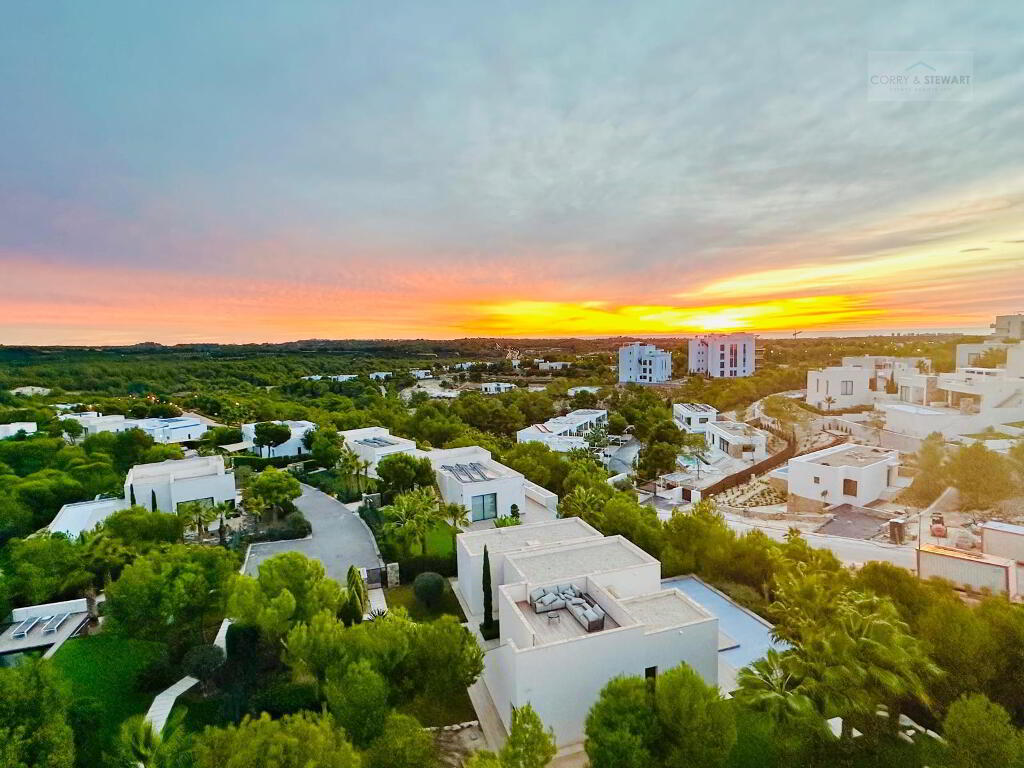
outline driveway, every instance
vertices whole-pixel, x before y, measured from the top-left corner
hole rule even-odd
[[[618,474],[632,471],[632,463],[642,447],[642,443],[634,438],[630,438],[628,442],[618,448],[618,450],[613,454],[608,463],[608,469],[614,474]]]
[[[281,552],[296,551],[319,560],[324,564],[328,576],[344,584],[350,565],[365,568],[377,568],[382,566],[372,534],[357,514],[351,511],[334,498],[310,486],[302,484],[302,494],[294,503],[312,524],[312,535],[304,539],[261,543],[253,544],[245,565],[245,572],[250,575],[256,575],[260,562]]]

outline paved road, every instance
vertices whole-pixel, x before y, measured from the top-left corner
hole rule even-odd
[[[914,547],[900,546],[849,538],[804,532],[803,536],[812,547],[829,549],[845,564],[862,564],[871,560],[886,561],[916,572],[916,559]],[[755,525],[750,522],[727,515],[726,520],[731,528],[739,533],[744,533],[756,528],[775,540],[783,540],[787,531],[784,527],[762,525]]]
[[[324,563],[328,576],[344,584],[349,566],[354,565],[365,568],[377,568],[381,565],[372,535],[357,515],[349,510],[337,500],[303,483],[303,494],[294,502],[311,523],[313,530],[312,536],[305,539],[253,544],[245,568],[247,574],[255,575],[261,562],[273,555],[288,551],[298,551]]]

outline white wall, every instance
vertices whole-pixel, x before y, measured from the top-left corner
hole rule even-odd
[[[19,431],[23,431],[27,434],[34,434],[37,430],[37,426],[35,422],[15,422],[6,424],[0,424],[0,439],[3,439],[15,436]]]
[[[873,392],[870,388],[871,372],[865,368],[853,367],[829,367],[819,370],[809,370],[807,374],[807,384],[806,403],[823,410],[834,409],[844,409],[871,403]]]
[[[788,492],[801,497],[830,504],[849,503],[863,506],[878,500],[889,487],[889,469],[893,467],[893,478],[898,474],[899,460],[895,457],[889,460],[883,460],[864,467],[850,466],[827,466],[815,462],[792,460],[788,461]],[[857,493],[853,495],[844,495],[843,488],[845,479],[857,481]]]
[[[735,333],[737,334],[712,334],[696,337],[688,342],[688,368],[691,373],[699,373],[716,378],[732,378],[752,375],[756,367],[756,341],[753,334]]]
[[[152,491],[156,492],[157,508],[161,511],[171,513],[176,512],[178,503],[213,498],[214,503],[233,501],[236,497],[233,473],[227,473],[195,477],[175,479],[168,475],[125,482],[125,499],[130,498],[130,485],[134,486],[136,504],[152,510]]]

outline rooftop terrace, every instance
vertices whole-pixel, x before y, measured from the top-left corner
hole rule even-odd
[[[547,545],[587,538],[602,538],[601,534],[581,519],[574,517],[569,517],[547,522],[501,528],[493,528],[470,533],[461,533],[458,539],[469,553],[474,555],[482,553],[485,545],[490,553],[505,552],[530,547]]]
[[[622,537],[616,536],[600,538],[554,549],[510,554],[508,559],[526,582],[537,584],[547,583],[561,578],[612,571],[650,563],[658,564],[657,560]]]
[[[866,446],[849,444],[824,450],[798,457],[799,460],[831,467],[865,467],[891,458],[896,455],[894,451]]]
[[[648,631],[657,631],[711,618],[711,614],[678,590],[667,589],[660,592],[644,595],[622,600],[621,603],[638,622],[648,626]]]

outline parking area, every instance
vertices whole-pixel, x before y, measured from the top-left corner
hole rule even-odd
[[[843,504],[827,511],[834,516],[815,531],[822,534],[867,540],[871,539],[883,532],[888,520],[896,515],[887,515],[871,509],[850,504]]]
[[[363,568],[377,568],[383,566],[372,534],[360,518],[339,501],[310,486],[302,485],[303,494],[295,503],[312,525],[312,536],[303,539],[252,544],[245,566],[245,573],[255,575],[261,562],[281,552],[296,551],[321,561],[324,565],[328,576],[344,584],[348,568],[352,565]]]

